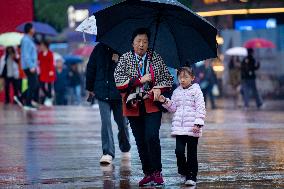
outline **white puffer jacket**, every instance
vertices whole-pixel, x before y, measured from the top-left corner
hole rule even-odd
[[[169,112],[174,112],[172,123],[172,130],[171,135],[186,135],[191,136],[198,137],[202,136],[202,127],[199,133],[194,133],[192,130],[195,124],[202,125],[204,126],[204,121],[206,113],[204,98],[201,90],[199,84],[194,84],[187,89],[184,89],[180,86],[174,90],[171,100],[167,103],[163,105]]]

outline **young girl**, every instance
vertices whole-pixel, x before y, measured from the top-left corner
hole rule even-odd
[[[199,85],[195,83],[193,85],[194,75],[192,69],[188,67],[183,67],[178,70],[178,78],[180,85],[177,89],[174,90],[171,100],[166,98],[162,95],[159,97],[159,101],[162,102],[164,107],[170,112],[174,112],[172,123],[172,130],[171,134],[176,137],[176,147],[175,151],[177,159],[178,173],[186,177],[185,184],[193,186],[196,185],[196,179],[198,170],[197,151],[198,138],[202,135],[202,128],[204,125],[204,120],[206,112],[205,108],[205,104],[203,95]],[[185,156],[185,148],[187,145],[187,159]]]

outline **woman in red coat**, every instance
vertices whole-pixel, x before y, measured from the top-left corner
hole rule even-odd
[[[49,49],[49,45],[46,41],[42,41],[40,45],[40,51],[38,56],[40,72],[39,77],[40,83],[40,87],[42,90],[44,94],[44,105],[48,106],[52,106],[52,84],[54,83],[55,79],[55,68],[53,54]]]

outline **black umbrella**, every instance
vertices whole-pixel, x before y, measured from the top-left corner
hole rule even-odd
[[[217,55],[217,49],[216,38],[217,30],[207,21],[203,18],[199,16],[176,0],[126,0],[95,13],[97,28],[97,41],[104,43],[112,48],[122,54],[132,49],[132,44],[131,37],[134,30],[141,27],[149,28],[152,34],[150,41],[150,47],[152,47],[161,55],[168,66],[176,68],[185,65],[187,60],[189,63],[193,63],[210,58],[215,58]]]

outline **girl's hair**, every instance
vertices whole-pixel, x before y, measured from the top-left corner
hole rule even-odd
[[[186,72],[187,73],[191,76],[194,76],[194,73],[192,67],[180,67],[177,72],[177,76],[179,76],[181,74]]]

